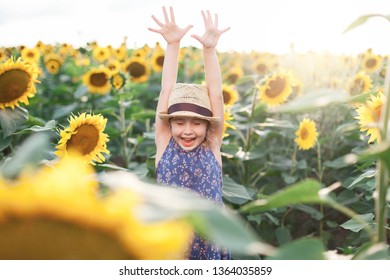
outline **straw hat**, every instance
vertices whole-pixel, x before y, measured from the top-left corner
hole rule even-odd
[[[215,122],[219,122],[220,118],[218,117],[213,117],[210,101],[207,89],[205,86],[194,84],[177,83],[173,88],[170,94],[168,102],[168,112],[159,112],[158,115],[161,119],[166,120],[173,117],[192,117],[207,120],[213,123]]]

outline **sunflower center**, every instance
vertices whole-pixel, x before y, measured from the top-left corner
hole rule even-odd
[[[376,59],[370,58],[372,59],[368,59],[366,62],[366,67],[369,68],[373,68],[375,67],[377,63],[376,64]]]
[[[351,89],[351,93],[354,94],[362,92],[364,89],[364,81],[362,79],[358,78],[356,80],[355,78],[353,85]]]
[[[165,56],[158,56],[156,60],[157,65],[161,66],[162,68],[163,65]]]
[[[258,73],[262,74],[266,74],[268,70],[267,66],[265,64],[259,63],[261,64],[257,64],[256,69]]]
[[[1,225],[0,236],[0,245],[2,249],[0,253],[0,259],[34,259],[36,260],[49,259],[128,259],[136,257],[126,250],[115,234],[101,228],[87,225],[81,222],[63,221],[59,215],[58,219],[54,214],[53,217],[16,218],[12,217],[7,219],[7,223]]]
[[[231,97],[229,93],[230,92],[228,92],[224,90],[222,93],[224,102],[225,104],[229,104],[230,99],[231,101]]]
[[[145,70],[145,66],[140,63],[136,62],[133,62],[129,64],[126,70],[128,71],[131,76],[136,78],[140,77],[144,75],[146,71]]]
[[[83,124],[85,125],[80,126],[77,131],[76,134],[72,135],[68,142],[67,143],[67,149],[70,150],[74,149],[80,152],[84,155],[88,154],[94,150],[97,145],[99,138],[99,132],[94,125],[87,124]]]
[[[286,82],[286,81],[284,78],[280,77],[276,77],[276,79],[272,81],[269,82],[269,87],[265,92],[265,93],[268,97],[273,98],[277,97],[282,93],[284,88],[285,88]]]
[[[14,69],[4,73],[0,75],[0,103],[6,103],[11,101],[16,100],[24,94],[27,90],[29,85],[30,79],[30,75],[24,71],[19,69]]]
[[[46,68],[50,73],[55,74],[57,73],[61,66],[61,63],[59,61],[55,60],[50,60],[45,64]]]
[[[305,128],[303,128],[300,132],[300,137],[303,141],[304,140],[308,137],[308,133],[309,134],[307,129]]]
[[[233,73],[233,74],[228,75],[227,79],[229,82],[234,84],[238,79],[239,77],[238,75]]]
[[[108,79],[105,73],[95,73],[91,75],[90,78],[91,85],[98,87],[102,87],[106,85],[108,81]]]

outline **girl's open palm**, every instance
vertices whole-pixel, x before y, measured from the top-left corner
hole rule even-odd
[[[224,29],[218,29],[218,16],[216,13],[213,21],[210,11],[205,11],[207,12],[202,11],[202,16],[204,21],[205,27],[205,33],[201,36],[196,35],[192,35],[192,37],[199,41],[203,46],[205,48],[215,48],[218,42],[220,35],[229,30],[230,26]]]
[[[158,33],[162,35],[167,42],[168,43],[170,43],[179,42],[188,31],[193,27],[192,25],[188,25],[186,28],[182,28],[178,27],[175,21],[174,13],[172,7],[170,7],[170,17],[169,19],[168,14],[165,7],[162,7],[164,15],[165,23],[163,23],[157,19],[153,14],[152,16],[153,20],[162,28],[160,29],[148,28],[150,31]]]

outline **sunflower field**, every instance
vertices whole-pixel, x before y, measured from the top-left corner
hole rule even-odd
[[[389,204],[388,177],[390,165],[390,144],[388,128],[390,106],[388,100],[390,76],[388,58],[368,49],[355,56],[339,55],[328,53],[298,53],[293,51],[283,55],[261,52],[218,52],[222,72],[225,109],[225,128],[222,150],[225,209],[219,209],[207,202],[175,189],[156,186],[154,164],[154,123],[165,49],[159,44],[129,49],[126,37],[120,46],[103,46],[94,41],[78,48],[66,43],[49,44],[39,41],[34,47],[18,46],[0,46],[0,259],[175,259],[183,256],[193,229],[231,248],[234,259],[389,259]],[[195,47],[181,47],[178,82],[204,83],[202,51]],[[363,23],[358,21],[352,27]]]

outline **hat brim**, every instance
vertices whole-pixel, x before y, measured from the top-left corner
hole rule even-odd
[[[206,120],[212,123],[217,123],[221,120],[220,119],[219,117],[209,117],[205,116],[189,111],[179,111],[181,112],[177,112],[170,114],[169,114],[166,112],[162,112],[158,113],[159,118],[163,120],[169,120],[170,118],[185,117],[189,117],[201,119]]]

